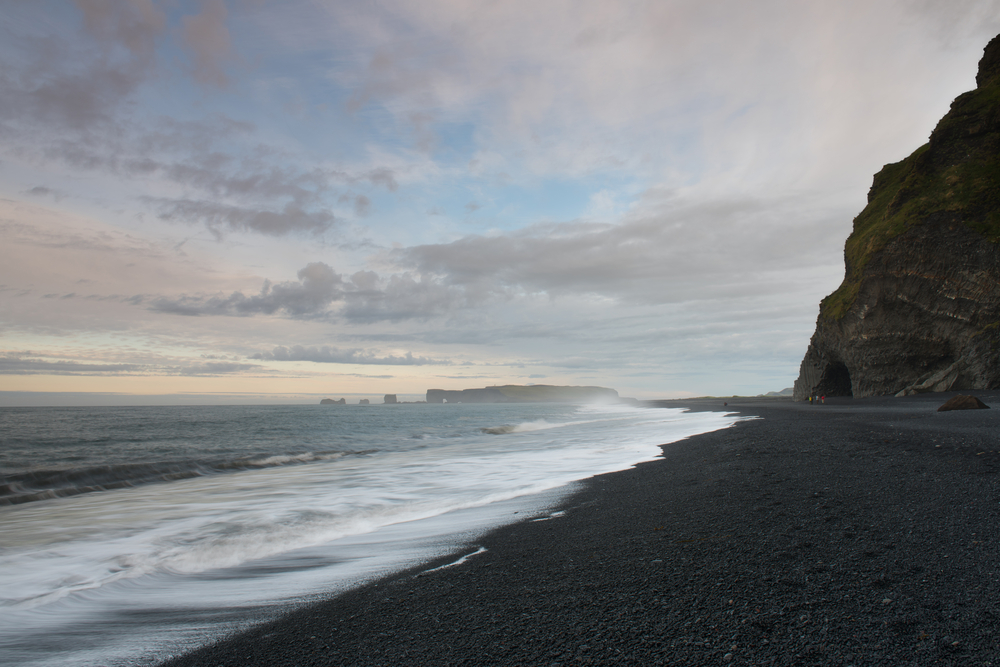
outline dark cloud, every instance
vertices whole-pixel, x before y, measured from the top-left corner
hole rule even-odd
[[[181,200],[146,200],[155,201],[159,204],[160,211],[159,216],[165,220],[178,220],[186,222],[200,222],[214,232],[219,234],[222,230],[243,231],[251,231],[273,236],[278,236],[296,232],[309,232],[316,234],[324,232],[334,224],[334,215],[327,210],[308,210],[293,203],[287,203],[282,210],[271,210],[232,205],[209,201]]]
[[[395,192],[398,188],[398,184],[393,171],[386,168],[376,168],[366,173],[360,178],[369,182],[374,185],[384,187],[391,192]]]
[[[171,181],[190,187],[194,187],[218,197],[251,197],[257,199],[275,199],[286,198],[297,204],[302,205],[318,201],[322,193],[329,188],[332,175],[316,171],[300,172],[272,167],[263,167],[253,164],[238,164],[229,156],[214,152],[203,156],[196,162],[162,164],[148,161],[126,165],[127,168],[138,169],[138,176],[143,170],[155,169]]]
[[[51,197],[57,201],[61,200],[63,196],[62,193],[45,186],[36,186],[26,191],[26,194],[38,197]]]
[[[202,297],[198,296],[184,296],[172,300],[163,298],[155,300],[150,307],[153,311],[191,316],[214,315],[245,316],[283,312],[291,317],[308,318],[322,315],[334,301],[340,300],[343,296],[343,281],[341,276],[325,263],[311,263],[298,272],[299,282],[290,281],[274,284],[266,280],[258,294],[248,297],[239,291],[227,296]]]
[[[364,323],[427,318],[448,313],[461,306],[467,299],[461,288],[445,285],[430,278],[416,277],[408,273],[396,274],[384,278],[371,271],[360,271],[347,278],[322,262],[314,262],[298,272],[298,282],[290,281],[276,283],[266,280],[259,294],[248,296],[239,291],[225,296],[184,295],[174,299],[160,298],[152,301],[150,307],[154,311],[191,316],[242,316],[282,314],[291,318],[306,319],[339,316],[353,322]]]
[[[451,362],[421,357],[414,357],[411,352],[403,356],[390,355],[381,357],[369,351],[354,349],[343,350],[329,346],[307,347],[297,345],[292,347],[278,346],[269,352],[259,353],[251,356],[251,359],[281,361],[306,361],[320,363],[387,365],[447,365]]]

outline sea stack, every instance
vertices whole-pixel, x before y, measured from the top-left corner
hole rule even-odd
[[[976,79],[977,88],[957,97],[926,143],[903,161],[885,166],[874,178],[866,208],[855,218],[853,230],[845,245],[845,278],[840,287],[821,302],[817,325],[794,385],[794,399],[803,400],[810,395],[849,396],[906,395],[928,391],[1000,388],[1000,35],[987,44]]]

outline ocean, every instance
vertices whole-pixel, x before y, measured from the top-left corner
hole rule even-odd
[[[580,480],[656,458],[662,444],[733,425],[737,415],[621,405],[507,404],[0,408],[0,665],[150,665],[272,618],[290,608],[358,586],[379,577],[451,554],[457,559],[477,552],[476,538],[497,526],[520,520],[545,520]]]

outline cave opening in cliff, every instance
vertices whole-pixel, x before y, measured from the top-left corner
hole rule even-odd
[[[819,385],[819,393],[828,396],[836,396],[853,397],[851,377],[850,373],[846,365],[841,362],[830,363],[825,370]]]

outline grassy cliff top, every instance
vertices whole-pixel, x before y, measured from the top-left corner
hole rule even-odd
[[[865,268],[872,256],[883,248],[891,239],[919,224],[962,224],[980,233],[992,242],[1000,242],[1000,70],[1000,35],[990,42],[980,63],[979,87],[956,98],[949,112],[939,123],[932,134],[929,142],[902,161],[887,165],[875,176],[865,209],[855,218],[852,232],[845,245],[845,278],[840,287],[821,302],[820,314],[823,318],[838,320],[845,315],[856,299]]]

